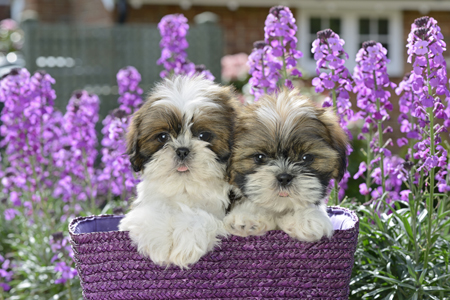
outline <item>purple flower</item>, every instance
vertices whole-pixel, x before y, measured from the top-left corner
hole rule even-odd
[[[323,92],[325,89],[331,91],[332,97],[327,97],[323,103],[323,107],[334,107],[340,120],[340,124],[347,134],[351,141],[352,135],[348,128],[348,122],[357,120],[360,115],[355,115],[351,107],[349,91],[352,91],[353,85],[353,80],[348,70],[344,65],[346,59],[348,59],[348,55],[342,47],[345,43],[339,36],[330,29],[326,29],[317,33],[317,38],[313,43],[311,50],[315,57],[317,66],[316,71],[319,76],[313,79],[312,83],[315,88],[316,92]],[[343,196],[347,185],[347,179],[351,177],[347,171],[340,183],[341,188],[339,194]],[[352,151],[350,145],[347,150],[348,156]],[[334,185],[334,182],[329,183]]]
[[[359,185],[359,190],[361,194],[365,196],[370,194],[370,193],[372,189],[367,187],[366,183],[363,183]]]
[[[271,47],[271,54],[284,62],[283,66],[284,78],[286,81],[287,77],[286,71],[290,71],[292,76],[293,75],[301,77],[301,73],[297,68],[297,60],[303,56],[302,52],[297,49],[297,41],[296,34],[297,30],[296,21],[292,13],[288,7],[282,6],[276,6],[271,8],[265,22],[265,43]],[[289,82],[285,85],[289,87]]]
[[[10,261],[9,259],[5,259],[1,254],[0,257],[0,264],[1,262],[0,269],[0,278],[2,278],[4,282],[0,282],[0,288],[1,288],[5,291],[9,291],[11,287],[10,286],[10,285],[6,283],[11,281],[13,276],[13,272],[7,270],[10,269]]]
[[[355,86],[353,90],[357,95],[357,106],[361,109],[360,115],[364,118],[365,122],[363,126],[364,130],[364,137],[368,142],[373,152],[379,160],[380,166],[384,165],[383,158],[391,156],[391,152],[386,148],[383,139],[383,134],[393,129],[389,127],[383,130],[382,122],[390,119],[388,110],[392,110],[392,104],[389,102],[390,92],[384,89],[391,87],[393,89],[396,85],[390,82],[387,72],[387,50],[379,43],[372,41],[363,42],[363,47],[359,50],[357,54],[353,77],[355,82]],[[376,183],[382,186],[382,192],[386,191],[386,186],[384,182],[386,175],[384,168],[380,168],[374,169],[373,164],[370,164],[366,174],[374,176],[375,170],[378,170],[376,176],[381,179]],[[379,193],[375,189],[372,195]]]
[[[17,210],[13,208],[9,208],[4,211],[5,220],[6,219],[8,221],[14,219],[16,215],[20,215],[20,212]]]
[[[195,68],[195,74],[200,74],[198,75],[205,77],[203,78],[207,79],[211,81],[214,81],[215,78],[210,71],[206,69],[206,67],[202,64],[200,65],[196,65]]]
[[[135,187],[139,181],[134,175],[128,158],[126,154],[126,147],[125,136],[131,118],[131,114],[137,110],[142,105],[142,89],[139,88],[141,77],[137,70],[132,67],[128,67],[119,71],[117,75],[120,96],[118,100],[121,107],[116,109],[103,120],[104,127],[102,130],[103,138],[101,143],[103,147],[101,151],[103,167],[99,170],[96,178],[99,192],[107,196],[108,200],[113,196],[121,196],[125,200],[135,194]]]
[[[72,266],[74,262],[73,260],[74,256],[73,251],[69,243],[69,239],[66,235],[65,237],[62,232],[57,232],[52,234],[50,238],[50,246],[52,251],[54,255],[51,260],[52,263],[56,262],[55,265],[54,271],[60,273],[61,277],[55,280],[55,284],[65,284],[69,280],[73,279],[77,275],[77,271]]]
[[[400,100],[400,109],[402,113],[398,120],[402,124],[401,131],[407,133],[407,137],[419,139],[408,154],[418,160],[418,170],[424,170],[425,174],[431,169],[436,167],[439,160],[446,161],[446,152],[442,149],[437,147],[441,141],[440,134],[444,129],[435,123],[434,118],[440,118],[444,124],[449,124],[450,110],[442,101],[441,96],[449,98],[450,94],[447,85],[446,61],[441,58],[445,47],[442,34],[436,20],[429,17],[423,17],[415,20],[411,27],[411,31],[408,37],[408,62],[413,64],[414,69],[409,76],[405,77],[396,90],[397,94],[402,94]],[[438,172],[445,172],[445,165]],[[434,145],[431,144],[431,136],[433,136]],[[424,136],[425,140],[421,140]]]
[[[127,114],[131,114],[135,108],[139,107],[142,103],[142,96],[143,90],[138,86],[141,80],[141,76],[137,69],[131,66],[120,69],[116,76],[119,89],[118,88],[120,96],[118,100],[121,109],[125,111]]]
[[[73,279],[77,274],[77,270],[69,266],[63,261],[61,262],[57,262],[55,266],[54,271],[60,273],[61,277],[61,278],[55,280],[55,284],[64,284],[69,280]]]
[[[414,45],[413,43],[413,53],[417,55],[423,55],[427,53],[428,51],[428,47],[429,43],[428,41],[420,40],[418,41],[416,41]]]
[[[188,60],[186,50],[189,46],[186,37],[189,27],[187,20],[182,14],[170,14],[172,15],[167,15],[162,18],[158,25],[159,30],[162,38],[160,42],[160,47],[162,51],[161,56],[156,63],[159,65],[163,64],[164,70],[159,74],[163,78],[172,73],[177,75],[190,74],[195,73],[195,65]]]
[[[249,72],[252,76],[249,81],[251,88],[249,92],[255,96],[255,100],[256,102],[261,95],[274,93],[278,89],[277,84],[281,77],[280,70],[282,69],[282,65],[271,53],[271,47],[263,41],[254,42],[254,48],[248,59],[248,63],[250,68]]]
[[[61,197],[63,201],[78,200],[85,201],[89,199],[94,202],[97,192],[94,183],[94,162],[97,156],[97,149],[96,151],[97,139],[95,125],[98,120],[99,100],[96,95],[92,95],[85,91],[76,91],[72,96],[67,106],[67,111],[63,118],[64,137],[61,140],[61,145],[57,152],[54,153],[55,166],[61,168],[60,179],[56,185],[53,195],[55,197]]]
[[[50,176],[48,168],[51,162],[48,157],[49,149],[56,139],[52,134],[52,122],[58,116],[53,106],[56,96],[52,86],[54,79],[44,72],[38,72],[31,76],[26,69],[14,69],[0,82],[0,101],[5,103],[0,117],[3,124],[0,128],[0,135],[4,137],[0,142],[0,147],[5,147],[5,153],[8,158],[8,163],[4,171],[5,175],[2,180],[3,192],[9,194],[11,201],[15,206],[20,205],[20,198],[23,193],[31,194],[33,202],[38,202],[42,201],[40,192]]]

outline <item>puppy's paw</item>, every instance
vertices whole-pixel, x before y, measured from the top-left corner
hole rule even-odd
[[[148,257],[156,264],[163,266],[167,266],[170,262],[169,258],[172,247],[172,240],[170,228],[162,222],[151,222],[157,220],[150,218],[151,219],[146,218],[145,220],[138,214],[132,211],[132,212],[124,217],[121,221],[119,227],[119,231],[129,231],[129,236],[133,244],[137,246],[137,251],[143,256]]]
[[[307,208],[307,209],[283,216],[277,219],[277,224],[281,229],[292,237],[301,241],[312,242],[320,240],[323,236],[327,237],[331,237],[333,233],[333,227],[330,219],[326,213],[320,209],[316,208]]]
[[[202,210],[192,210],[184,207],[182,218],[178,218],[173,224],[172,242],[173,244],[169,258],[169,262],[182,268],[188,268],[190,264],[194,264],[203,256],[208,252],[213,249],[215,245],[219,243],[218,236],[226,236],[226,232],[223,227],[223,223],[212,215]]]
[[[166,266],[170,264],[170,254],[172,246],[172,241],[170,237],[163,237],[161,236],[157,237],[153,235],[148,235],[136,233],[131,230],[129,235],[131,239],[136,246],[139,253],[143,256],[148,257],[156,264],[162,266]]]
[[[275,224],[272,217],[266,215],[260,214],[248,214],[248,212],[244,210],[233,210],[224,218],[224,222],[225,228],[228,232],[234,235],[245,237],[251,235],[262,235],[266,233],[266,232],[275,228]]]

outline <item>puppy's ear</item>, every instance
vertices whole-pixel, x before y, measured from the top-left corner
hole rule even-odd
[[[335,164],[335,169],[331,176],[339,182],[343,177],[346,171],[347,167],[347,155],[348,137],[347,135],[339,123],[339,120],[335,112],[331,109],[323,109],[322,113],[319,116],[320,121],[327,127],[328,131],[328,142],[332,148],[336,150],[338,154],[338,158]]]
[[[132,118],[131,123],[128,128],[128,131],[126,136],[127,144],[127,153],[129,157],[133,170],[137,172],[141,171],[145,162],[145,157],[142,156],[140,152],[139,141],[139,129],[141,118],[139,111],[134,114]]]

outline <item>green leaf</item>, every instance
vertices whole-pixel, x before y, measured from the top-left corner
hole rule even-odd
[[[418,298],[418,292],[415,292],[411,298],[411,300],[417,300]]]
[[[419,278],[419,283],[422,284],[427,271],[427,268],[425,268],[422,272]]]
[[[409,255],[406,256],[407,267],[409,274],[413,277],[416,282],[417,280],[417,275],[412,264],[411,259]]]
[[[397,291],[394,291],[392,292],[386,296],[383,300],[392,300]],[[395,288],[397,288],[396,285]]]
[[[362,298],[366,298],[371,296],[379,294],[380,292],[394,288],[393,286],[391,286],[387,287],[379,288],[369,293],[365,294]]]
[[[448,277],[450,277],[450,274],[446,274],[444,275],[443,275],[433,279],[434,280],[429,281],[429,284],[433,283],[441,279]]]
[[[450,291],[450,288],[445,288],[438,286],[425,286],[424,285],[423,290],[428,291]]]
[[[383,276],[379,275],[375,273],[373,273],[374,277],[376,277],[384,280],[391,283],[394,283],[400,286],[411,289],[415,290],[417,288],[413,286],[408,284],[403,283],[403,282],[396,279]]]
[[[422,223],[423,219],[424,220],[428,213],[427,209],[424,209],[420,214],[418,218],[418,223]]]

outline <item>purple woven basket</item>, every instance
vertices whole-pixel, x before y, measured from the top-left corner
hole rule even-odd
[[[296,241],[281,231],[271,231],[263,236],[254,236],[245,238],[234,236],[222,240],[222,244],[186,271],[176,267],[165,268],[155,265],[149,259],[139,255],[129,239],[128,232],[117,231],[119,222],[123,216],[105,215],[75,218],[69,226],[72,247],[85,299],[107,300],[112,299],[273,299],[296,299],[337,300],[348,299],[349,285],[357,241],[359,221],[355,213],[341,207],[330,207],[328,210],[334,226],[335,232],[332,238],[310,243]]]

